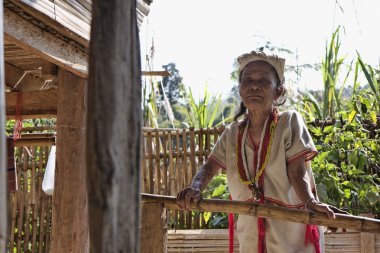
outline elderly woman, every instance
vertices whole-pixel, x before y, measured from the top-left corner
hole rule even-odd
[[[274,56],[270,56],[260,52],[253,52],[238,57],[239,71],[239,91],[242,103],[234,122],[227,126],[214,148],[208,160],[203,164],[193,180],[191,185],[178,193],[177,202],[181,208],[187,209],[191,201],[198,202],[201,198],[201,193],[221,167],[227,173],[228,186],[232,199],[244,201],[254,201],[292,208],[312,210],[325,213],[331,218],[335,217],[329,206],[318,202],[313,175],[310,165],[310,161],[317,153],[310,135],[300,114],[294,111],[277,112],[277,106],[284,101],[283,96],[285,92],[284,83],[284,72],[285,60]],[[239,215],[236,231],[240,246],[240,253],[247,253],[256,252],[261,253],[321,252],[323,248],[321,244],[323,233],[317,226],[294,223],[254,217],[245,215]]]

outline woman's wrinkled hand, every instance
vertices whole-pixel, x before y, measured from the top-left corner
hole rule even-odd
[[[310,201],[307,206],[308,209],[311,210],[324,213],[327,214],[328,218],[332,218],[335,219],[335,214],[331,207],[331,206],[328,205],[323,203],[320,203],[314,199]]]
[[[189,186],[181,190],[177,195],[177,203],[180,208],[188,210],[190,206],[191,201],[192,202],[196,203],[200,201],[202,198],[201,190],[198,188],[193,186]]]

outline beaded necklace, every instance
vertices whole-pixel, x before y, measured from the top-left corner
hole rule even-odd
[[[256,162],[255,173],[255,178],[252,177],[248,166],[246,150],[245,143],[249,126],[249,119],[247,115],[244,120],[240,126],[238,135],[237,144],[237,165],[241,182],[249,187],[252,191],[253,196],[255,199],[259,199],[263,198],[263,173],[265,169],[268,162],[272,143],[277,123],[277,112],[276,107],[271,113],[266,120],[261,134],[261,138],[259,147],[258,152],[258,158]]]

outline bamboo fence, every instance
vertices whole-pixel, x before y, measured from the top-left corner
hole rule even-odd
[[[9,195],[9,223],[10,231],[7,252],[32,252],[45,253],[49,252],[52,209],[52,197],[42,192],[42,182],[51,145],[55,145],[55,134],[44,133],[38,134],[23,134],[21,139],[17,140],[15,144],[15,153],[18,183],[18,191]],[[149,193],[175,196],[179,190],[190,184],[198,168],[207,158],[213,146],[224,129],[220,128],[198,129],[143,129],[142,182],[142,192]],[[205,224],[202,212],[168,211],[169,223],[172,228],[204,228]]]
[[[45,253],[49,252],[50,235],[51,227],[52,198],[42,191],[42,182],[45,170],[46,164],[50,149],[50,146],[37,146],[31,142],[30,146],[15,147],[16,167],[17,171],[18,191],[9,194],[9,223],[10,231],[8,239],[7,252],[22,252]]]
[[[192,128],[188,129],[155,129],[143,128],[143,134],[142,181],[142,192],[145,193],[176,196],[179,191],[190,184],[192,179],[200,166],[206,161],[212,149],[220,135],[225,130],[223,126],[218,128],[196,129]],[[205,220],[203,216],[203,212],[198,212],[171,210],[168,214],[168,224],[170,228],[181,229],[185,228],[190,229],[192,228],[197,229],[206,227]]]

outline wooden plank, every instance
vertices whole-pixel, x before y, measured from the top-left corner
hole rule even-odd
[[[64,69],[65,69],[81,77],[86,78],[88,73],[88,55],[71,43],[68,43],[62,40],[29,22],[8,9],[4,9],[4,33],[6,40],[11,42],[24,49],[29,51],[45,60],[53,63]]]
[[[162,253],[166,252],[167,231],[166,224],[166,212],[162,203],[147,202],[143,202],[142,207],[142,218],[141,223],[142,223],[140,232],[141,234],[141,253],[149,253],[153,252],[158,253]]]
[[[142,75],[145,76],[157,76],[166,77],[170,75],[168,71],[142,71]]]
[[[89,252],[89,240],[87,194],[86,179],[86,162],[84,158],[86,149],[86,118],[87,80],[81,78],[67,71],[60,69],[58,75],[58,92],[57,135],[56,168],[55,175],[54,190],[54,196],[60,196],[53,198],[53,216],[52,233],[51,252]]]
[[[141,80],[140,51],[136,18],[136,0],[93,0],[92,5],[92,18],[90,56],[89,92],[88,101],[88,125],[92,126],[87,130],[87,160],[89,200],[89,216],[91,243],[91,252],[138,252],[140,247],[140,237],[138,231],[140,219],[140,186],[141,124]]]
[[[21,116],[24,118],[30,118],[42,116],[56,116],[57,112],[57,89],[48,89],[50,90],[34,91],[22,92],[21,111]],[[6,92],[6,114],[8,118],[12,118],[16,116],[17,102],[18,92]]]
[[[370,233],[361,233],[361,252],[364,253],[375,253],[375,235]]]

